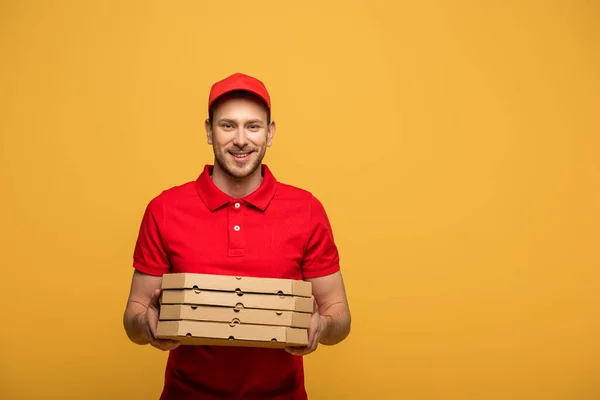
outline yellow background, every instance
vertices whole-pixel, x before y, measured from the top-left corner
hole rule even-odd
[[[120,324],[132,273],[131,258],[140,220],[147,201],[163,189],[196,178],[205,163],[212,163],[212,149],[206,144],[203,123],[210,84],[238,70],[261,78],[271,90],[278,129],[266,159],[279,180],[313,191],[327,207],[340,250],[353,317],[353,331],[346,342],[307,356],[307,387],[312,399],[496,399],[591,400],[600,398],[599,259],[600,190],[599,175],[600,5],[591,1],[485,2],[425,1],[362,1],[160,1],[2,1],[0,7],[0,72],[2,300],[0,388],[1,399],[151,399],[159,396],[166,353],[129,343]]]

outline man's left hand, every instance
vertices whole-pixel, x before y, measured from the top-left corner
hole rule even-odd
[[[314,310],[312,314],[311,321],[311,326],[308,332],[308,345],[301,347],[286,347],[285,350],[289,353],[298,356],[303,356],[311,353],[315,351],[319,344],[321,338],[326,328],[326,319],[320,315],[318,307],[316,301],[313,296]]]

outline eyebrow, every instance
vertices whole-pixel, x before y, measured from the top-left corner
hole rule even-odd
[[[227,118],[223,118],[216,121],[219,123],[230,123],[237,124],[237,121]],[[247,120],[247,124],[264,124],[264,122],[262,120],[258,119],[252,119],[248,121]]]

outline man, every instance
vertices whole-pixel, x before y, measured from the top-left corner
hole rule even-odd
[[[340,268],[339,257],[327,215],[321,203],[309,192],[277,181],[267,165],[262,163],[267,147],[271,147],[276,128],[275,122],[271,118],[271,100],[265,85],[255,78],[242,74],[234,74],[214,84],[211,89],[205,126],[208,144],[214,148],[214,165],[206,165],[197,180],[165,190],[149,202],[144,214],[134,252],[131,288],[124,316],[124,327],[129,338],[135,343],[169,351],[161,399],[306,399],[302,357],[316,350],[318,344],[333,345],[345,339],[350,331],[350,314]],[[315,307],[309,332],[309,345],[303,348],[272,349],[218,346],[184,346],[174,341],[160,340],[155,337],[162,274],[184,272],[295,279],[302,279],[312,282]]]

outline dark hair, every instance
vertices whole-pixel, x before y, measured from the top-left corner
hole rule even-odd
[[[208,116],[209,123],[212,127],[213,122],[214,112],[215,110],[222,101],[228,98],[237,97],[250,97],[254,98],[259,101],[263,106],[267,114],[267,127],[270,123],[271,114],[270,110],[265,102],[258,96],[250,92],[242,90],[237,90],[235,91],[229,92],[220,97],[213,103],[209,109],[209,118]]]

